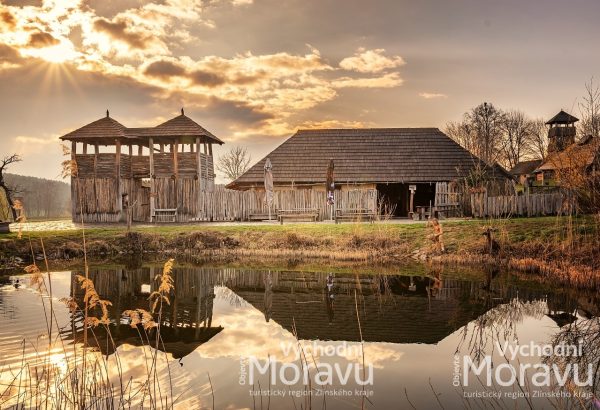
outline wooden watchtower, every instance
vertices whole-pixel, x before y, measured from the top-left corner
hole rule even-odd
[[[71,141],[71,158],[76,164],[76,171],[71,179],[72,201],[72,217],[75,222],[120,222],[125,221],[128,203],[134,220],[142,222],[173,221],[183,222],[202,219],[201,208],[199,204],[202,192],[213,191],[215,177],[212,150],[212,144],[224,144],[221,140],[186,116],[182,108],[180,115],[155,127],[141,128],[127,128],[111,117],[107,111],[105,117],[84,126],[61,137],[61,141]]]
[[[549,126],[548,137],[549,142],[548,147],[548,153],[560,152],[565,150],[565,148],[575,143],[576,131],[575,123],[580,120],[562,110],[545,124]]]

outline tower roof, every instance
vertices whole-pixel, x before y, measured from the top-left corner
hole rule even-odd
[[[122,138],[126,137],[126,127],[125,127],[117,121],[107,115],[107,116],[95,121],[69,133],[61,137],[62,140],[74,140],[87,141],[108,139],[111,140],[117,138]]]
[[[560,111],[560,112],[553,117],[548,121],[546,123],[547,125],[558,124],[570,124],[579,121],[579,119],[567,113],[563,110]]]
[[[182,113],[182,114],[157,126],[150,131],[148,133],[158,137],[168,137],[172,136],[191,137],[205,137],[218,144],[224,144],[221,140],[208,131],[191,119]]]

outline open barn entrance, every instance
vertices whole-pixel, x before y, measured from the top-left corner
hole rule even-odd
[[[409,217],[410,205],[411,187],[414,188],[413,207],[413,212],[416,212],[418,206],[430,206],[434,205],[435,197],[435,184],[425,183],[409,184],[411,183],[391,183],[387,184],[377,184],[376,188],[379,194],[379,207],[384,214],[394,217]]]

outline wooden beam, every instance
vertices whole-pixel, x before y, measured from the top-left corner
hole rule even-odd
[[[95,143],[94,148],[94,180],[97,176],[97,166],[99,150],[99,146],[98,143]]]
[[[151,183],[150,192],[150,216],[149,218],[151,223],[153,220],[153,216],[155,208],[155,182],[154,177],[155,179],[154,170],[154,155],[153,157],[154,146],[153,139],[149,137],[149,155],[150,177],[150,185]]]
[[[207,191],[208,191],[209,187],[208,180],[209,180],[208,171],[208,146],[205,142],[203,145],[204,147],[205,163],[205,167],[206,171],[204,173],[204,190]]]
[[[130,169],[129,178],[132,179],[133,177],[133,165],[132,167],[133,159],[133,145],[131,144],[130,143],[128,147],[129,157],[129,171]],[[130,186],[131,188],[131,185]]]
[[[179,174],[178,159],[179,141],[177,141],[171,146],[173,155],[173,170],[175,178],[174,181],[174,208],[178,208],[178,194]]]
[[[172,145],[173,151],[172,149],[173,157],[173,172],[176,178],[178,177],[178,150],[179,146],[178,142],[176,142]]]
[[[115,141],[116,150],[115,155],[115,170],[116,188],[117,194],[116,203],[116,207],[119,214],[119,221],[123,221],[122,196],[121,171],[121,142],[118,138]]]
[[[201,164],[202,159],[200,147],[200,139],[198,136],[196,139],[196,156],[197,168],[196,173],[197,171],[198,184],[199,192],[203,191],[202,175],[202,171]]]
[[[74,223],[76,220],[76,214],[78,194],[75,184],[75,177],[73,174],[73,168],[71,168],[71,188],[72,210],[72,219]],[[76,162],[76,142],[72,140],[71,145],[71,158],[72,164]]]

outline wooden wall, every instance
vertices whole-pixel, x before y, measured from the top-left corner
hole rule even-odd
[[[116,157],[114,153],[101,153],[97,154],[79,154],[75,155],[78,168],[78,176],[81,178],[114,178],[116,175]],[[149,156],[130,156],[126,154],[121,154],[120,159],[120,166],[121,176],[125,177],[142,178],[150,178],[150,173]],[[155,177],[170,177],[176,174],[174,167],[173,153],[155,153],[154,157]],[[195,176],[197,172],[197,166],[196,153],[182,152],[177,153],[178,163],[177,174],[181,176]],[[215,176],[212,156],[201,153],[201,177],[205,179],[214,180]]]

